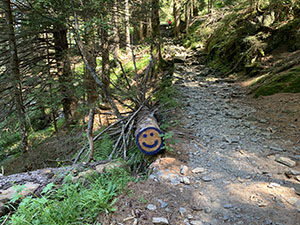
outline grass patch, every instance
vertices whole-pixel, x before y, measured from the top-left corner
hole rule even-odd
[[[300,92],[300,67],[295,67],[284,73],[266,77],[266,78],[259,81],[260,85],[259,87],[253,90],[253,93],[255,93],[255,97],[272,95],[278,93],[296,93]]]
[[[45,190],[40,198],[28,197],[24,198],[15,213],[11,217],[7,224],[16,225],[40,224],[47,225],[52,225],[75,224],[73,225],[89,224],[94,223],[99,213],[104,212],[112,212],[116,210],[113,206],[115,202],[115,198],[123,189],[123,188],[132,178],[125,170],[117,169],[104,174],[91,176],[85,183],[80,182],[72,183],[70,178],[67,177],[66,181],[60,188],[56,189],[51,188],[53,184],[45,188]],[[3,216],[1,220],[5,220]]]

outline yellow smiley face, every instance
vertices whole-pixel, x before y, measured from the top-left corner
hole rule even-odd
[[[161,135],[162,132],[157,128],[155,127],[148,127],[144,129],[143,129],[138,133],[136,141],[138,146],[141,151],[149,155],[151,155],[155,154],[160,150],[163,145],[163,143]]]

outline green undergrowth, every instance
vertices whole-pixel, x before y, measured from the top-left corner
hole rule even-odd
[[[300,66],[298,66],[287,71],[276,75],[271,75],[267,76],[259,81],[256,85],[257,86],[258,84],[258,88],[253,89],[252,93],[255,93],[255,97],[272,95],[278,93],[296,93],[300,92]]]
[[[300,92],[299,83],[299,67],[292,69],[284,55],[291,55],[290,62],[294,59],[292,56],[299,57],[296,53],[300,48],[300,7],[299,2],[289,0],[285,2],[275,0],[273,1],[261,1],[260,10],[251,9],[248,2],[243,5],[239,8],[222,8],[220,11],[207,16],[200,16],[198,21],[194,21],[190,29],[189,34],[184,37],[183,41],[185,47],[196,48],[203,47],[207,55],[206,60],[209,66],[214,68],[222,72],[224,76],[229,76],[233,74],[239,74],[239,78],[243,80],[255,77],[260,77],[264,74],[269,74],[252,86],[255,97],[263,95],[270,95],[281,92],[293,93]],[[300,65],[296,63],[294,66]],[[278,75],[276,71],[280,71]]]
[[[10,218],[6,224],[17,225],[37,224],[50,225],[77,224],[75,225],[93,224],[99,214],[103,212],[106,213],[113,212],[117,210],[114,206],[116,200],[116,196],[121,193],[127,183],[133,180],[129,173],[122,169],[115,169],[103,174],[96,174],[89,177],[83,182],[79,182],[73,183],[70,177],[66,177],[63,185],[57,186],[52,183],[45,188],[40,197],[27,197],[22,200],[17,210]],[[1,217],[2,221],[6,218],[5,217]]]

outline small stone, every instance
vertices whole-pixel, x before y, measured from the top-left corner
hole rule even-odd
[[[272,225],[273,223],[273,221],[269,219],[267,219],[265,223],[267,225]]]
[[[186,175],[188,171],[188,167],[184,165],[181,165],[180,173],[183,175]]]
[[[176,178],[170,178],[169,180],[172,185],[176,185],[180,184],[180,181]]]
[[[169,204],[159,199],[157,200],[160,204],[161,209],[162,208],[166,208],[168,205]]]
[[[194,220],[189,222],[191,223],[189,224],[194,225],[204,225],[201,221],[197,220]]]
[[[296,165],[296,162],[290,159],[291,158],[283,157],[279,157],[275,158],[275,161],[287,166],[292,167]]]
[[[169,224],[169,223],[167,219],[168,218],[160,217],[154,217],[152,218],[152,222],[153,224],[164,225],[165,224]]]
[[[187,177],[183,177],[182,179],[182,183],[187,184],[185,185],[190,185],[191,183],[189,178]]]
[[[186,208],[182,207],[180,207],[179,209],[179,213],[181,214],[182,217],[186,212]]]
[[[298,176],[296,175],[300,175],[300,171],[290,169],[292,170],[288,171],[293,175]]]
[[[223,207],[226,209],[227,209],[234,207],[230,204],[225,204]]]
[[[212,181],[212,178],[208,176],[203,176],[202,179],[204,182],[208,182]]]
[[[295,177],[295,181],[296,179],[299,183],[300,181],[300,175],[299,175]]]
[[[192,172],[198,174],[196,173],[201,173],[205,172],[205,169],[200,167],[198,167],[194,169],[193,168]]]
[[[187,218],[190,220],[194,218],[191,214],[188,214]]]
[[[223,218],[224,221],[226,221],[230,218],[229,217],[228,215],[224,215]]]
[[[280,187],[280,184],[276,183],[273,183],[273,182],[269,184],[268,185],[267,187],[269,188],[273,188]]]
[[[285,151],[280,147],[274,146],[270,146],[270,150],[277,151]]]
[[[158,208],[156,206],[152,204],[148,204],[147,209],[151,211],[154,211]]]
[[[210,214],[212,211],[212,209],[208,207],[207,206],[204,210],[205,213]]]

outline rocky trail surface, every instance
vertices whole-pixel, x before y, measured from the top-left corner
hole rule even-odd
[[[159,224],[198,225],[239,224],[278,225],[285,224],[294,225],[300,223],[300,169],[299,165],[300,155],[299,131],[300,127],[299,121],[288,122],[287,126],[293,129],[291,134],[282,137],[276,126],[272,124],[272,113],[262,114],[254,101],[249,100],[241,86],[232,80],[222,78],[220,74],[204,65],[201,55],[186,51],[181,47],[173,47],[176,54],[175,60],[174,84],[179,93],[178,100],[183,106],[180,111],[175,113],[179,124],[173,130],[180,143],[174,146],[175,151],[162,156],[151,165],[153,172],[146,182],[128,185],[134,192],[120,197],[117,202],[118,212],[106,219],[107,224]],[[298,95],[293,99],[300,104],[300,99]]]

